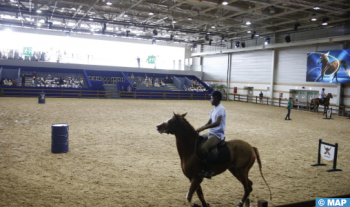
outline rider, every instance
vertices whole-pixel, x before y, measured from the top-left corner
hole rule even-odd
[[[222,93],[219,91],[214,91],[211,96],[211,104],[215,107],[211,112],[209,121],[203,126],[195,131],[200,132],[206,129],[210,128],[209,133],[200,136],[209,138],[202,146],[200,150],[205,160],[206,168],[200,175],[209,179],[211,178],[211,160],[209,152],[212,149],[224,140],[225,138],[226,114],[226,110],[220,103],[222,99]]]
[[[321,104],[323,104],[326,97],[325,90],[325,88],[322,88],[322,92],[321,90],[319,98],[321,102]]]

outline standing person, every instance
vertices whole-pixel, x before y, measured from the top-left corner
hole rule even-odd
[[[138,68],[140,68],[140,58],[138,57],[137,56]]]
[[[323,104],[326,97],[325,90],[325,88],[322,88],[322,92],[321,90],[319,98],[320,99],[320,103]]]
[[[292,120],[290,118],[290,114],[292,106],[292,102],[293,98],[291,96],[289,99],[287,108],[288,112],[285,118],[285,120]]]
[[[197,129],[196,131],[199,132],[209,128],[209,133],[200,136],[208,138],[202,146],[200,150],[205,160],[205,168],[200,175],[206,178],[211,179],[211,160],[209,152],[212,149],[220,143],[225,140],[226,113],[225,108],[221,105],[222,95],[221,91],[214,91],[211,96],[211,105],[216,106],[211,112],[209,121],[203,126]]]
[[[262,90],[259,95],[259,98],[261,104],[262,102],[263,95]]]
[[[21,78],[22,84],[22,86],[25,86],[25,75],[23,73]]]

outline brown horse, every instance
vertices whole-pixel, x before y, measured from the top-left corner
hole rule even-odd
[[[314,81],[316,82],[321,79],[322,81],[324,75],[330,75],[334,74],[333,77],[332,82],[336,77],[336,82],[338,82],[337,77],[337,73],[339,70],[341,65],[342,66],[343,66],[345,70],[349,67],[346,62],[345,60],[337,60],[330,63],[329,60],[328,55],[329,57],[329,52],[325,54],[321,54],[318,64],[322,63],[322,68],[321,75]]]
[[[323,115],[325,114],[329,107],[330,103],[330,98],[334,98],[333,97],[331,93],[328,93],[325,99],[323,104],[324,106],[324,111]],[[319,113],[318,108],[320,104],[320,99],[318,98],[313,99],[311,100],[311,104],[313,104],[314,108],[314,113],[315,111]]]
[[[204,164],[196,154],[196,146],[199,136],[191,124],[184,118],[186,114],[180,115],[174,113],[173,117],[167,121],[157,126],[158,133],[174,134],[176,138],[176,143],[181,162],[181,167],[184,174],[189,180],[191,184],[186,197],[187,203],[191,206],[199,207],[199,204],[192,203],[192,199],[194,192],[196,192],[201,202],[203,207],[209,207],[209,204],[205,201],[201,186],[203,179],[199,174],[204,167]],[[229,150],[227,161],[215,164],[213,162],[212,171],[212,175],[215,176],[222,173],[228,169],[243,185],[244,189],[244,195],[241,201],[236,205],[242,207],[244,202],[249,206],[250,201],[248,196],[251,194],[253,182],[248,178],[249,169],[253,166],[256,158],[258,162],[261,175],[269,189],[270,193],[270,200],[272,196],[271,191],[263,176],[261,169],[261,160],[257,149],[246,142],[241,140],[232,140],[225,142]]]

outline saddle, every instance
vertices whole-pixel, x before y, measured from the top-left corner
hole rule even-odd
[[[223,140],[215,147],[209,151],[210,156],[211,160],[211,163],[214,164],[224,163],[230,160],[231,154],[230,156],[230,151],[225,141]],[[201,147],[207,139],[201,136],[199,136],[196,141],[196,149],[195,147],[196,152],[196,156],[203,162],[205,162],[205,160],[202,155],[200,151]]]

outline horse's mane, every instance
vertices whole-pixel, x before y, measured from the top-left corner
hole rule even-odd
[[[186,119],[181,117],[182,116],[178,114],[176,115],[180,120],[180,122],[184,123],[184,125],[188,131],[191,131],[194,132],[197,136],[198,134],[195,129]]]

